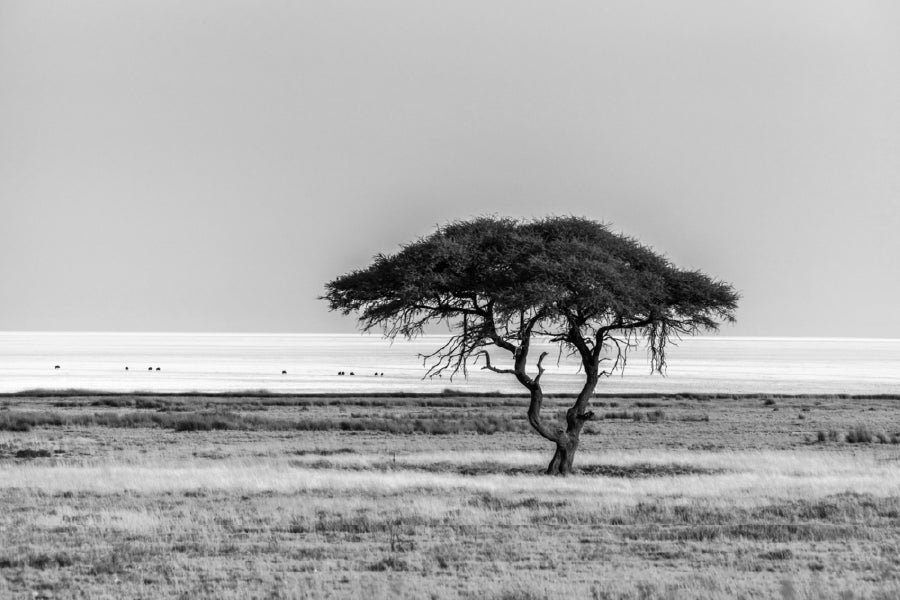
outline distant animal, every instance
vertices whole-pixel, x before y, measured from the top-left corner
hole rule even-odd
[[[152,371],[153,369],[152,367],[148,367],[148,371]]]
[[[384,376],[384,372],[381,372],[380,375],[381,376],[383,377]]]
[[[161,370],[159,366],[158,368],[157,366],[156,371],[160,371]]]
[[[349,375],[352,376],[356,374],[354,372],[350,372]]]
[[[59,369],[61,368],[60,365],[55,365],[54,369]]]
[[[127,370],[128,372],[129,368],[127,365],[125,368],[126,372]]]
[[[286,370],[282,370],[282,374],[287,374],[287,371]]]

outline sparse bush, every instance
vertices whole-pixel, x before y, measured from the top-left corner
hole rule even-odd
[[[531,590],[523,589],[521,590],[507,590],[489,597],[492,600],[544,600],[547,596]]]
[[[394,556],[388,556],[368,566],[370,571],[404,571],[409,570],[409,566],[405,561]]]
[[[49,457],[53,455],[49,450],[43,449],[36,450],[32,449],[21,449],[16,452],[15,457],[21,459],[29,459],[36,458]]]
[[[840,434],[836,429],[832,429],[828,431],[820,430],[817,433],[817,443],[834,442],[838,442],[840,439]]]
[[[678,420],[686,422],[709,422],[710,418],[708,414],[696,414],[692,415],[687,415],[681,416]]]
[[[182,415],[172,420],[171,427],[178,431],[203,431],[218,430],[241,429],[247,427],[241,427],[241,418],[237,415],[233,413],[193,413],[188,415]]]
[[[871,443],[873,439],[873,434],[865,424],[858,424],[848,432],[845,439],[847,443]]]
[[[353,454],[358,451],[352,448],[342,447],[343,448],[331,449],[297,450],[293,451],[293,454],[301,456],[308,455],[327,456],[349,454]]]
[[[764,400],[764,406],[772,406],[776,404],[776,400],[772,398],[768,398]]]
[[[655,410],[647,412],[646,417],[649,422],[657,422],[661,421],[665,419],[665,412],[660,409]]]
[[[124,562],[125,562],[124,553],[117,551],[114,549],[110,551],[94,558],[89,571],[92,576],[113,575],[122,572],[125,568]],[[177,550],[178,546],[173,547]]]
[[[308,533],[311,529],[306,519],[299,515],[294,515],[288,525],[287,532],[294,534],[299,534]]]
[[[31,423],[24,419],[14,418],[10,418],[5,415],[3,416],[7,418],[0,418],[0,430],[5,430],[15,432],[27,432],[31,430]]]
[[[653,411],[649,411],[645,413],[640,411],[636,411],[630,412],[626,410],[618,411],[612,411],[604,413],[604,419],[632,420],[634,422],[642,422],[646,420],[649,422],[657,422],[666,419],[665,412],[660,409]],[[708,420],[708,416],[704,419],[698,418],[697,419],[687,418],[683,420]]]
[[[56,552],[50,553],[38,552],[40,553],[28,554],[26,562],[30,567],[41,570],[53,568],[66,567],[70,566],[74,564],[74,560],[72,556],[64,552]]]
[[[607,412],[603,415],[605,419],[620,419],[624,420],[633,418],[632,413],[623,410],[621,411],[615,411]]]
[[[0,430],[20,432],[29,432],[31,428],[39,426],[61,426],[68,423],[59,413],[45,412],[4,411],[0,416]]]
[[[789,560],[793,558],[793,554],[791,550],[785,548],[762,553],[759,556],[759,558],[767,560]]]

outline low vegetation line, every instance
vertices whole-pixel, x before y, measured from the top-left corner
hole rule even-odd
[[[298,420],[278,419],[253,415],[244,415],[231,412],[211,411],[176,413],[133,411],[121,413],[66,414],[54,411],[0,411],[0,430],[24,432],[36,427],[99,427],[126,428],[161,428],[179,431],[244,430],[293,431],[372,431],[403,434],[414,433],[424,433],[436,435],[472,432],[482,434],[489,434],[511,431],[521,432],[527,430],[528,425],[524,420],[494,415],[470,415],[465,417],[432,419],[407,417],[317,418]]]
[[[305,399],[328,398],[342,399],[351,398],[423,398],[460,397],[483,398],[528,398],[528,394],[497,392],[476,392],[447,388],[440,392],[275,392],[264,389],[217,392],[187,391],[183,392],[158,392],[138,390],[127,392],[80,389],[51,389],[40,388],[11,392],[0,393],[0,398],[40,398],[101,396],[106,397],[167,397],[178,398],[191,397],[214,398],[290,398]],[[672,400],[715,400],[719,399],[742,400],[778,399],[887,400],[900,400],[900,394],[818,394],[746,393],[685,392],[673,393],[648,392],[644,393],[617,393],[598,392],[592,396],[598,399],[649,399]],[[545,393],[544,398],[572,398],[575,393]]]

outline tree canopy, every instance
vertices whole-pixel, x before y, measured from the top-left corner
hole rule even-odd
[[[364,330],[381,328],[388,337],[420,335],[427,324],[447,320],[455,334],[450,344],[438,355],[429,375],[450,368],[454,373],[466,367],[465,358],[474,357],[479,349],[502,341],[521,342],[532,334],[543,334],[578,353],[581,342],[594,351],[605,341],[614,345],[615,333],[646,333],[654,369],[665,368],[665,342],[672,336],[716,329],[720,321],[733,322],[738,296],[729,284],[713,279],[699,271],[679,269],[662,256],[628,236],[614,232],[602,224],[578,217],[554,217],[524,222],[506,218],[482,218],[451,223],[389,255],[378,254],[371,265],[328,282],[326,298],[333,310],[357,314]]]

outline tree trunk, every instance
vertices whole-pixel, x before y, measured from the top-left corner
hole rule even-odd
[[[564,432],[560,430],[556,439],[556,451],[546,471],[547,475],[555,475],[564,476],[574,473],[574,457],[580,441],[580,436],[585,423],[594,417],[594,413],[586,410],[588,402],[597,384],[598,380],[596,365],[586,364],[587,377],[585,384],[574,405],[566,411],[566,428]]]
[[[557,442],[556,451],[546,471],[546,474],[564,476],[574,473],[573,463],[575,454],[579,444],[581,430],[583,426],[583,421],[579,421],[574,428],[570,427],[566,431]]]
[[[543,352],[538,362],[538,375],[533,380],[525,373],[525,358],[527,354],[527,346],[517,354],[514,373],[521,384],[530,390],[530,402],[528,412],[528,420],[533,429],[543,437],[557,445],[554,456],[546,470],[546,474],[565,476],[574,472],[573,464],[584,423],[594,417],[594,413],[585,409],[598,382],[598,363],[586,349],[582,354],[586,378],[585,383],[574,404],[566,411],[566,429],[551,429],[541,419],[541,411],[543,396],[540,380],[544,370],[541,366],[541,362],[547,353]],[[491,368],[489,361],[486,368]]]

